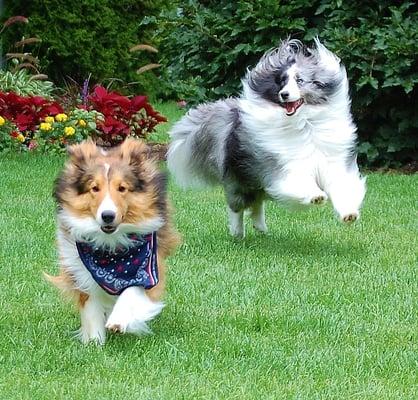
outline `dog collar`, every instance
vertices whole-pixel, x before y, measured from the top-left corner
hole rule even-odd
[[[130,247],[119,247],[112,251],[105,250],[95,246],[87,242],[76,242],[78,253],[84,265],[90,273],[99,286],[111,295],[118,295],[125,289],[131,286],[141,286],[147,289],[154,287],[158,282],[157,253],[157,248],[156,231],[147,235],[141,236],[134,234],[130,234],[129,238],[136,243]]]

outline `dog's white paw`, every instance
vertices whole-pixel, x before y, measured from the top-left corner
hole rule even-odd
[[[237,212],[232,211],[229,207],[228,209],[229,215],[229,231],[232,236],[238,239],[240,239],[244,238],[245,234],[244,221],[243,216],[244,218],[244,213],[243,211]]]
[[[229,229],[230,235],[237,239],[243,239],[245,237],[245,233],[244,229],[235,229],[230,227]]]
[[[106,339],[106,333],[104,327],[93,330],[90,330],[82,327],[77,331],[75,332],[75,336],[84,344],[94,343],[98,345],[102,345],[105,343]]]
[[[351,212],[353,213],[349,213],[343,216],[342,217],[342,221],[348,224],[350,224],[356,221],[359,217],[359,213],[357,212]]]
[[[161,303],[153,303],[145,310],[137,305],[133,305],[124,309],[119,308],[113,311],[109,317],[106,324],[106,329],[116,333],[123,333],[127,332],[137,334],[146,334],[151,332],[146,322],[151,320],[160,313],[164,305]]]
[[[266,233],[268,232],[268,228],[266,224],[264,223],[259,223],[253,222],[253,225],[254,229],[261,233]]]
[[[326,194],[325,193],[314,196],[310,199],[310,203],[312,204],[319,205],[324,204],[327,200],[328,198]]]
[[[107,329],[115,333],[125,333],[127,328],[128,322],[124,321],[121,317],[111,316],[113,318],[109,318],[106,324],[106,329]]]
[[[165,304],[151,301],[145,293],[143,288],[135,287],[129,287],[123,292],[118,299],[106,323],[106,329],[107,329],[113,332],[122,333],[129,332],[127,333],[141,334],[150,333],[147,323],[160,313]]]

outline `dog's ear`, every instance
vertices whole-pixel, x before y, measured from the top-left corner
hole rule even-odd
[[[309,58],[314,56],[314,51],[310,48],[304,44],[302,48],[302,52],[303,56]]]
[[[313,53],[315,53],[319,63],[327,70],[335,72],[340,72],[340,67],[341,59],[335,54],[326,48],[320,41],[317,36],[314,40],[316,48]]]
[[[53,194],[59,205],[63,200],[63,196],[72,186],[80,195],[83,191],[83,186],[81,178],[86,172],[88,161],[97,155],[98,150],[95,144],[92,140],[89,140],[78,144],[67,146],[67,151],[69,156],[69,160],[61,173],[55,181]]]
[[[91,140],[87,140],[79,144],[72,145],[67,147],[67,152],[69,156],[72,163],[79,168],[86,164],[86,162],[90,160],[97,155],[97,147],[95,143]]]
[[[120,158],[131,166],[136,167],[143,165],[144,161],[148,160],[150,157],[150,153],[149,149],[147,145],[141,141],[131,138],[127,138],[121,145],[119,149],[120,153]]]
[[[150,148],[143,142],[139,140],[131,138],[127,138],[120,146],[118,150],[120,159],[126,164],[128,165],[135,178],[135,190],[140,191],[144,189],[145,185],[151,181],[154,175],[155,166],[151,157]]]

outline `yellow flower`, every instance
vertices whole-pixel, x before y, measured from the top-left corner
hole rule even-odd
[[[78,122],[78,125],[81,127],[86,127],[87,125],[86,121],[85,121],[82,119],[81,118]]]
[[[55,120],[54,121],[54,117],[50,116],[46,116],[48,117],[45,117],[45,122],[48,123],[52,124]]]
[[[74,135],[75,131],[75,129],[73,127],[69,126],[70,127],[65,127],[64,130],[65,136],[70,136]]]
[[[66,114],[62,113],[55,115],[55,120],[58,122],[65,122],[68,118],[68,116]]]
[[[20,142],[24,142],[25,138],[23,134],[19,133],[17,137],[15,138]]]
[[[5,120],[1,115],[0,117],[0,126],[4,125],[5,124]]]
[[[40,124],[39,129],[44,131],[48,131],[52,129],[52,125],[51,124],[47,122],[44,122]]]

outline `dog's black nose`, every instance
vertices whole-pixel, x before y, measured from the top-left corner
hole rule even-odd
[[[101,217],[104,223],[108,224],[112,223],[115,219],[116,216],[114,211],[108,210],[106,210],[102,212]]]
[[[282,91],[281,93],[280,91],[280,95],[282,99],[283,100],[287,100],[289,97],[289,92],[287,91]]]

